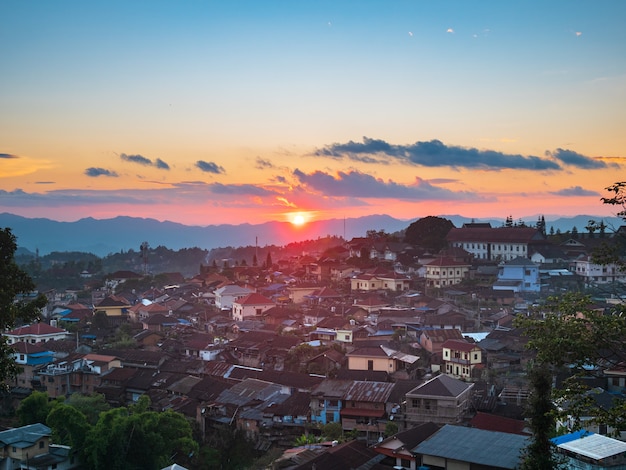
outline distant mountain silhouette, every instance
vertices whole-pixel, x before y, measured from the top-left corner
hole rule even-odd
[[[60,222],[44,218],[27,218],[7,213],[0,213],[0,228],[9,227],[17,238],[19,248],[34,252],[37,248],[41,256],[56,251],[76,251],[89,252],[101,256],[131,249],[138,251],[142,242],[147,241],[151,247],[163,246],[175,250],[197,247],[209,250],[221,247],[261,246],[272,245],[281,246],[293,242],[315,239],[327,236],[343,236],[347,239],[364,236],[368,230],[383,230],[389,234],[406,229],[416,219],[402,220],[385,215],[374,215],[355,218],[337,219],[310,222],[300,228],[286,222],[270,222],[258,224],[192,226],[166,221],[162,222],[152,219],[121,216],[110,219],[85,218],[74,222]],[[581,216],[562,218],[545,222],[549,231],[551,226],[564,232],[576,227],[579,233],[584,232],[589,220],[604,220],[609,227],[619,227],[622,222],[618,217]],[[470,221],[490,222],[493,227],[503,226],[504,221],[500,219],[474,219],[458,215],[440,216],[451,220],[457,228]],[[529,225],[535,225],[537,220],[524,220]]]

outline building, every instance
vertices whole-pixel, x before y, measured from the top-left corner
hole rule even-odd
[[[276,304],[270,299],[258,293],[251,293],[243,297],[233,301],[232,306],[232,318],[236,321],[242,321],[246,319],[256,318],[260,319],[263,313],[264,312],[276,306]]]
[[[528,227],[505,227],[495,228],[479,226],[473,227],[452,228],[448,233],[446,239],[451,247],[463,248],[477,260],[500,261],[511,260],[519,256],[528,257],[531,251],[548,243],[540,230]]]
[[[413,450],[416,454],[421,454],[423,465],[429,468],[456,470],[488,469],[493,470],[512,470],[518,468],[522,457],[522,452],[529,443],[529,438],[522,435],[485,430],[460,426],[446,425],[428,439],[416,446]]]
[[[32,344],[39,343],[44,343],[53,340],[64,340],[68,338],[68,332],[64,329],[53,326],[46,323],[35,323],[35,324],[23,326],[15,329],[3,334],[7,339],[7,344],[14,344],[20,342],[24,342]]]
[[[461,422],[468,414],[470,407],[472,392],[474,385],[445,375],[438,375],[407,393],[406,398],[406,408],[405,412],[407,424],[412,424],[428,422],[433,422],[439,424],[453,424]]]
[[[468,276],[471,265],[448,257],[439,257],[425,264],[425,272],[426,286],[430,287],[439,288],[458,284],[465,280]]]
[[[493,290],[508,290],[517,293],[535,292],[540,292],[541,288],[539,265],[522,256],[519,256],[511,260],[499,263],[497,281],[492,285]]]
[[[443,373],[459,379],[468,380],[474,377],[474,370],[482,368],[482,349],[474,343],[470,343],[463,340],[447,340],[442,347]]]
[[[558,450],[567,460],[567,468],[594,470],[620,470],[626,468],[626,442],[598,434],[590,433],[586,431],[579,431],[574,433],[563,435],[552,439]]]

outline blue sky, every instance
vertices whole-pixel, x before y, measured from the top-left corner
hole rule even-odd
[[[459,214],[471,217],[534,217],[538,214],[611,213],[600,201],[606,187],[622,178],[626,144],[626,1],[431,2],[421,1],[237,1],[29,2],[5,0],[0,5],[3,68],[0,86],[0,211],[63,220],[121,215],[142,216],[199,225],[287,220],[299,212],[311,219],[385,213],[404,219],[441,214]]]

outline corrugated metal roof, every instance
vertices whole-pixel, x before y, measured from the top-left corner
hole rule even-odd
[[[570,441],[558,444],[558,447],[592,459],[598,460],[603,459],[626,452],[626,442],[621,441],[605,436],[597,434],[589,434]]]
[[[387,402],[388,398],[392,391],[395,385],[394,383],[362,381],[355,381],[346,392],[343,398],[348,401],[370,402],[377,403]]]
[[[436,433],[413,449],[414,453],[452,459],[475,464],[508,469],[516,469],[521,460],[521,450],[528,445],[528,438],[520,435],[465,427],[461,426],[446,425]]]

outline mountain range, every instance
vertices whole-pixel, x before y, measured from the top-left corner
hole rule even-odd
[[[141,243],[146,242],[152,247],[163,246],[173,250],[196,247],[209,250],[220,247],[263,246],[272,245],[281,246],[294,242],[316,239],[327,236],[340,236],[348,239],[365,236],[368,230],[382,231],[393,233],[404,230],[417,219],[403,220],[384,215],[375,215],[353,218],[312,221],[299,227],[287,222],[276,221],[256,224],[191,226],[173,222],[142,218],[121,216],[108,219],[85,218],[72,222],[61,222],[45,218],[28,218],[8,213],[0,213],[0,228],[8,227],[16,237],[19,251],[39,251],[40,256],[53,252],[75,251],[88,252],[101,256],[131,249],[139,252]],[[575,227],[582,233],[590,220],[603,220],[608,227],[618,227],[623,223],[620,218],[581,215],[573,217],[562,217],[546,221],[547,230],[566,232]],[[439,215],[459,227],[468,222],[489,222],[494,227],[503,226],[504,219],[476,219],[455,215]],[[536,220],[524,222],[529,225],[536,225]]]

